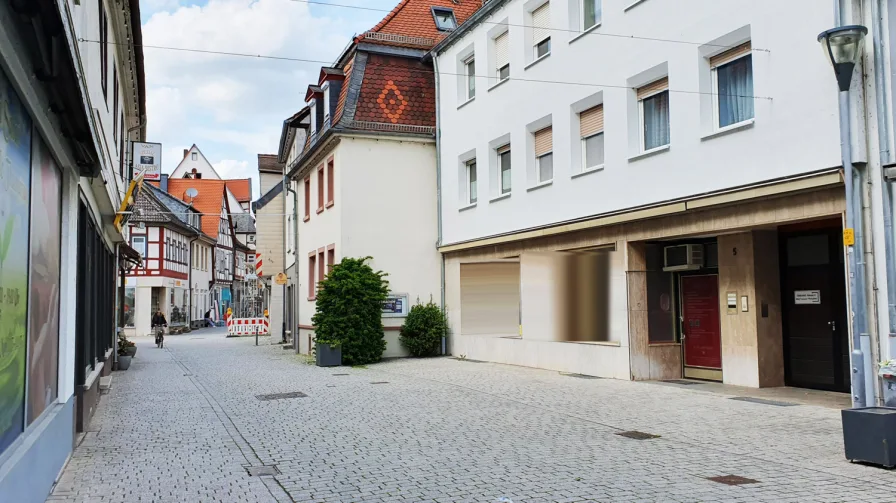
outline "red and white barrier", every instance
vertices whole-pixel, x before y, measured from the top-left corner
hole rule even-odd
[[[229,335],[255,335],[256,333],[260,335],[268,335],[270,331],[270,321],[266,318],[234,318],[229,314],[226,321],[227,330]]]

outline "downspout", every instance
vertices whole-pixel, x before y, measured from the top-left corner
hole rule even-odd
[[[194,238],[189,241],[190,257],[190,264],[188,268],[188,276],[189,298],[189,309],[188,311],[190,319],[189,320],[191,331],[192,329],[192,319],[193,297],[194,293],[193,292],[192,271],[194,266],[193,261],[194,256],[193,243],[199,239],[200,235],[198,233],[195,238]]]
[[[437,186],[437,240],[436,244],[437,250],[442,244],[443,237],[442,214],[442,195],[441,172],[441,147],[440,114],[440,83],[437,54],[432,56],[435,84],[435,98],[436,128],[435,132],[436,140],[436,164]],[[446,304],[446,289],[445,285],[446,281],[445,260],[444,254],[439,251],[440,259],[440,303],[443,313],[447,313]],[[441,355],[447,355],[447,334],[443,334],[441,346]]]
[[[124,296],[125,282],[125,271],[121,268],[119,251],[120,251],[121,244],[120,243],[115,246],[115,266],[119,272],[120,280],[121,283],[117,289],[118,301],[119,306],[115,313],[115,335],[113,338],[113,352],[112,356],[114,365],[118,362],[118,357],[117,353],[118,349],[118,338],[119,334],[123,329],[120,325],[123,315],[124,306],[125,300]]]
[[[284,241],[282,257],[283,272],[286,273],[286,268],[287,248],[286,244],[288,240],[288,217],[285,212],[287,200],[287,184],[288,176],[283,176],[282,186],[284,214],[284,223],[283,228],[286,235]],[[287,304],[286,285],[282,285],[282,338],[281,343],[286,345],[286,334],[287,324],[286,320],[287,312]]]
[[[293,252],[295,258],[294,261],[295,277],[293,293],[293,305],[295,316],[294,323],[289,327],[293,330],[293,348],[296,354],[300,354],[298,321],[299,319],[299,304],[298,300],[299,296],[299,290],[298,255],[297,251],[298,245],[298,199],[297,192],[292,189],[291,180],[287,186],[287,191],[292,193],[294,205],[291,217],[293,222],[294,238],[295,242]]]

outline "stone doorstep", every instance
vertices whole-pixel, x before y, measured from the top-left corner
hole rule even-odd
[[[112,384],[112,375],[108,375],[110,376],[100,377],[99,388],[102,393],[107,393],[111,390]]]

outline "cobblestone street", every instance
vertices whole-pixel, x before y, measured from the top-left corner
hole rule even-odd
[[[252,338],[228,339],[218,330],[168,337],[164,351],[141,337],[137,355],[129,371],[115,373],[111,392],[104,397],[90,429],[77,448],[49,502],[232,502],[383,502],[387,501],[492,502],[503,496],[516,503],[594,501],[654,501],[709,502],[786,501],[875,502],[896,501],[896,472],[850,463],[844,460],[838,410],[807,405],[781,406],[733,400],[728,396],[678,386],[583,378],[546,371],[443,358],[391,361],[363,368],[318,368],[267,340],[257,348]],[[759,481],[731,487],[708,478],[731,475]],[[260,401],[258,395],[302,391],[307,397]],[[273,476],[250,476],[246,468],[275,465],[279,473]],[[630,429],[660,436],[641,441],[617,435]]]

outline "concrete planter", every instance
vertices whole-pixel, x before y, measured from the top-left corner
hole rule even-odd
[[[127,370],[130,366],[132,360],[132,356],[124,355],[118,355],[118,370]]]
[[[329,344],[315,343],[316,361],[316,365],[322,367],[328,367],[341,366],[342,362],[341,347],[328,345]]]
[[[133,358],[134,357],[135,357],[137,351],[137,347],[135,346],[131,347],[130,347],[125,350],[127,355]]]
[[[841,410],[846,459],[853,461],[857,461],[875,464],[890,468],[896,467],[896,408],[890,407],[868,407],[864,408]]]

